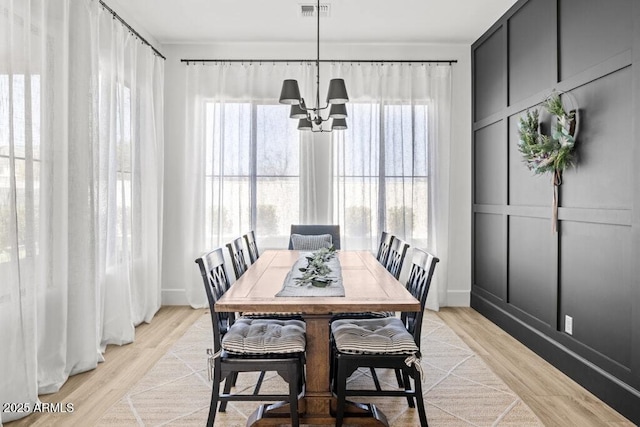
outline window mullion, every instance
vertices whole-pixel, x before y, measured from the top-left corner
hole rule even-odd
[[[379,151],[378,174],[378,214],[377,235],[381,235],[381,232],[385,229],[386,213],[386,162],[385,139],[385,107],[383,103],[380,103],[379,117]]]
[[[32,99],[32,79],[30,74],[26,73],[24,77],[24,105],[25,109],[24,114],[24,130],[25,158],[24,162],[25,174],[24,178],[25,215],[25,257],[33,257],[36,251],[35,244],[36,240],[35,223],[35,205],[34,190],[35,184],[34,180],[33,155],[33,129],[32,114],[33,110]]]
[[[250,191],[249,189],[250,197],[250,226],[252,230],[256,230],[257,218],[257,112],[258,106],[252,102],[251,107],[251,116],[250,118],[251,122],[250,145]]]

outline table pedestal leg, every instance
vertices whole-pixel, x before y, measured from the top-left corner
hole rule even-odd
[[[332,414],[335,402],[330,389],[330,353],[329,342],[330,332],[329,325],[330,315],[303,315],[306,323],[306,387],[305,396],[299,401],[299,408],[301,412],[300,424],[321,425],[334,425],[336,419]],[[344,423],[367,426],[389,426],[384,414],[373,405],[365,405],[350,403],[346,407]],[[247,426],[274,426],[286,423],[289,418],[288,405],[279,405],[264,405],[257,409],[248,420]]]

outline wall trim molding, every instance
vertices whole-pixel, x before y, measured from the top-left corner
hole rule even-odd
[[[568,376],[595,394],[606,403],[619,412],[632,420],[640,420],[640,408],[637,404],[640,399],[640,391],[632,387],[558,342],[524,322],[487,299],[472,291],[471,296],[471,307],[489,319],[534,352]]]
[[[640,100],[640,1],[622,0],[605,4],[598,0],[520,0],[471,45],[472,96],[471,151],[472,190],[471,201],[471,306],[637,425],[640,421],[640,265],[636,260],[640,258],[640,174],[634,166],[640,159],[640,122],[637,118]],[[519,119],[525,110],[536,108],[553,90],[572,93],[582,120],[577,167],[568,171],[559,193],[558,233],[550,233],[551,186],[522,167],[517,145]],[[553,125],[553,117],[543,112],[541,119],[542,131],[547,134]],[[564,331],[569,320],[580,326],[569,333]],[[598,25],[583,25],[595,21]]]

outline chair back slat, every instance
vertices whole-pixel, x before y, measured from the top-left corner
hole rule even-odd
[[[389,255],[390,248],[392,243],[394,239],[394,236],[388,233],[383,231],[381,235],[381,238],[377,253],[376,258],[382,265],[386,267]]]
[[[403,312],[401,317],[408,331],[413,335],[417,345],[420,347],[420,339],[423,315],[430,286],[436,265],[440,260],[431,254],[414,247],[413,252],[411,270],[406,285],[407,290],[417,299],[420,301],[421,308],[419,312]]]
[[[237,238],[231,242],[226,244],[227,249],[228,248],[230,256],[236,279],[240,278],[248,268],[244,254],[244,251],[242,242],[242,238]]]
[[[214,352],[220,351],[221,345],[221,337],[228,328],[234,321],[234,313],[218,312],[215,309],[215,304],[224,294],[230,288],[228,276],[226,271],[222,249],[219,248],[205,254],[199,258],[195,260],[199,267],[202,276],[210,310],[214,335]]]
[[[255,238],[255,234],[253,230],[243,236],[246,245],[249,258],[251,264],[255,263],[259,257],[259,253]]]
[[[386,268],[397,280],[400,276],[400,275],[406,253],[409,247],[409,244],[402,240],[394,236],[389,249],[388,259],[386,264]]]

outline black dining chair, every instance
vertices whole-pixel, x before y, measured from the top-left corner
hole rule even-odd
[[[203,279],[208,300],[213,329],[213,349],[209,349],[209,374],[213,381],[213,385],[207,427],[213,427],[219,403],[219,411],[224,412],[228,401],[283,401],[289,404],[292,426],[299,426],[298,400],[304,393],[304,353],[306,349],[305,322],[298,320],[288,320],[240,318],[234,321],[232,313],[230,318],[224,318],[221,312],[216,311],[215,304],[229,288],[229,281],[224,264],[222,249],[218,248],[196,259]],[[259,394],[256,389],[252,394],[231,393],[231,388],[239,372],[262,372],[275,370],[289,385],[289,394]],[[221,381],[225,381],[224,389],[220,391]],[[222,330],[221,325],[225,325],[226,332]]]
[[[325,242],[324,240],[317,236],[330,235],[331,239],[330,245],[339,250],[341,248],[340,227],[339,225],[300,225],[292,224],[290,231],[291,235],[290,236],[288,249],[293,250],[313,250],[320,249]],[[297,236],[308,236],[310,239],[303,239],[302,246],[297,247],[295,243]]]
[[[420,425],[424,427],[428,426],[422,393],[422,367],[420,363],[420,340],[424,310],[430,285],[438,258],[419,249],[413,249],[412,265],[406,287],[413,296],[420,301],[420,310],[416,312],[403,312],[400,318],[394,317],[375,319],[347,319],[334,321],[331,325],[332,379],[332,390],[337,397],[336,427],[342,426],[347,396],[405,396],[410,403],[415,400],[419,415]],[[377,390],[348,389],[347,378],[359,368],[385,368],[397,370],[402,373],[404,390]],[[413,378],[413,389],[409,378]]]
[[[402,240],[394,236],[390,246],[389,251],[388,258],[386,264],[386,269],[397,279],[399,279],[402,269],[403,264],[407,251],[410,245],[403,240]]]
[[[244,254],[242,238],[237,238],[230,242],[225,245],[228,249],[234,272],[237,281],[240,277],[244,274],[248,268]]]
[[[246,245],[249,258],[251,264],[255,263],[259,257],[259,251],[256,243],[255,234],[253,230],[252,230],[242,236]]]
[[[389,257],[391,245],[394,239],[394,235],[383,231],[381,235],[381,238],[376,257],[377,260],[386,268],[387,261]],[[334,313],[331,319],[331,322],[341,319],[354,319],[377,318],[382,318],[395,315],[395,313],[389,312],[361,312],[359,313]],[[371,377],[377,390],[381,390],[380,381],[374,368],[370,368]],[[401,377],[397,377],[398,383],[401,387],[403,383]]]
[[[389,257],[389,253],[391,245],[394,239],[393,235],[384,231],[383,231],[381,235],[380,243],[378,247],[376,258],[385,268]]]

